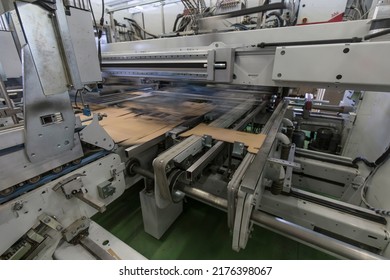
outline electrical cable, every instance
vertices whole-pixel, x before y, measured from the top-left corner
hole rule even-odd
[[[375,162],[371,162],[366,159],[367,158],[360,157],[356,157],[352,162],[353,165],[355,165],[359,162],[363,162],[366,165],[371,168],[375,168],[377,165],[376,166]]]
[[[137,40],[141,40],[145,39],[141,32],[140,28],[139,28],[138,24],[135,23],[135,21],[129,18],[124,17],[124,20],[126,20],[130,23],[129,24],[133,31],[135,39]]]
[[[176,17],[175,21],[174,22],[173,28],[173,32],[176,32],[178,20],[183,17],[183,14],[178,14]]]
[[[363,0],[358,0],[360,8],[364,15],[367,11],[367,9],[365,5],[365,1]]]
[[[159,37],[147,31],[140,26],[135,20],[125,17],[124,18],[125,20],[129,21],[130,24],[137,29],[142,31],[149,35],[150,36],[154,38],[158,38]],[[141,35],[140,33],[139,35]]]
[[[97,24],[94,12],[92,7],[91,0],[88,0],[88,1],[90,8],[93,20],[96,30],[97,31],[98,27],[97,29]]]
[[[123,18],[129,22],[129,26],[131,30],[133,38],[133,40],[141,40],[145,39],[141,32],[141,31],[137,26],[136,24],[133,24],[132,20],[128,18]]]
[[[214,6],[207,7],[203,0],[181,0],[184,7],[184,11],[182,14],[178,14],[176,17],[173,28],[173,32],[178,33],[185,31],[190,24],[194,27],[199,17],[206,17],[213,16],[213,14],[220,1],[217,1]]]
[[[184,16],[181,20],[178,28],[176,32],[183,32],[191,22],[193,20],[190,17],[186,16]]]
[[[297,2],[296,5],[297,8],[295,10],[295,3],[294,6],[293,12],[295,12],[295,18],[293,22],[292,21],[290,25],[295,26],[297,24],[299,12],[300,10],[300,5],[301,7],[300,2],[302,0],[299,0],[298,4]]]
[[[320,40],[314,41],[305,41],[289,42],[285,42],[267,43],[263,42],[256,45],[260,48],[270,47],[287,46],[311,45],[325,44],[350,43],[358,43],[389,34],[390,34],[390,27],[379,32],[371,34],[366,35],[363,37],[357,37],[341,39]]]
[[[390,155],[390,145],[389,145],[385,152],[375,161],[375,164],[378,166],[382,164],[387,160]]]
[[[367,200],[366,197],[368,190],[368,184],[377,172],[384,164],[388,159],[390,156],[390,144],[385,151],[375,162],[376,166],[369,174],[363,184],[361,188],[361,193],[360,193],[362,201],[368,208],[376,213],[381,215],[390,216],[390,210],[382,209],[377,208],[372,206]]]
[[[355,7],[351,8],[359,14],[359,18],[362,18],[363,14],[362,16],[362,12],[357,8]]]
[[[275,16],[277,19],[278,23],[278,27],[282,27],[285,25],[283,24],[284,20],[282,18],[280,13],[276,12],[271,12],[267,15],[270,17],[271,16]]]
[[[182,0],[182,2],[185,8],[188,12],[188,17],[185,18],[187,18],[185,27],[179,28],[179,32],[180,32],[184,31],[187,26],[191,23],[194,23],[196,19],[195,20],[195,15],[196,9],[192,3],[191,2],[191,1],[186,0]]]
[[[102,16],[100,20],[100,24],[101,28],[99,28],[96,20],[95,13],[94,13],[92,5],[91,0],[88,0],[88,4],[89,4],[92,16],[96,31],[98,39],[98,56],[100,66],[102,62],[101,48],[101,44],[102,30],[104,23],[104,0],[102,0]]]
[[[102,14],[100,20],[100,28],[98,30],[98,55],[100,66],[102,62],[101,45],[101,39],[103,32],[104,20],[104,16],[105,4],[104,0],[102,0]]]
[[[77,90],[75,94],[74,101],[76,109],[80,109],[80,108],[77,103],[77,97],[80,91],[80,90],[81,89]]]
[[[249,28],[243,24],[239,23],[235,23],[230,26],[233,27],[234,27],[239,30],[248,30]]]
[[[372,10],[376,8],[376,6],[374,6],[370,9],[367,9],[367,10],[362,16],[360,19],[362,19],[368,15]]]

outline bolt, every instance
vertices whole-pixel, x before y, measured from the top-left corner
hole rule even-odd
[[[62,230],[62,226],[58,225],[57,224],[56,229],[57,231],[61,231]]]
[[[43,221],[45,223],[49,223],[51,221],[50,217],[46,217]]]
[[[14,204],[13,209],[14,211],[18,211],[22,209],[23,207],[23,202],[18,202]]]

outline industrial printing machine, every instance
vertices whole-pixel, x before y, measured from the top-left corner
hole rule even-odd
[[[2,259],[60,259],[83,258],[114,259],[143,259],[140,254],[89,219],[95,213],[102,212],[128,188],[144,177],[145,188],[140,195],[145,232],[159,239],[181,214],[185,195],[227,212],[227,223],[232,233],[232,249],[238,251],[246,248],[254,223],[341,258],[354,259],[381,259],[390,257],[388,223],[390,189],[386,174],[390,171],[389,152],[390,81],[388,76],[390,39],[390,12],[388,3],[378,3],[371,18],[361,20],[226,32],[200,32],[194,35],[101,45],[101,54],[96,51],[93,29],[88,5],[74,6],[66,0],[64,6],[61,1],[1,1],[0,13],[16,9],[26,42],[21,47],[23,74],[23,108],[16,107],[7,96],[6,86],[1,82],[1,91],[7,106],[1,109],[1,116],[9,121],[0,129],[0,254]],[[90,91],[90,84],[102,83],[104,87],[112,81],[142,85],[151,89],[115,102],[118,107],[87,106],[83,100],[82,114],[73,110],[69,94]],[[130,119],[123,102],[135,101],[157,107],[167,98],[179,112],[185,105],[190,113],[183,118],[159,115],[140,120]],[[329,105],[308,95],[303,98],[293,97],[294,88],[305,87],[343,90],[351,103],[344,106]],[[137,126],[149,130],[150,118],[159,124],[148,134],[131,140]],[[263,5],[256,12],[292,7],[282,2]],[[100,241],[110,238],[110,246],[102,246]],[[164,117],[164,125],[155,120]],[[192,85],[183,87],[183,81]]]

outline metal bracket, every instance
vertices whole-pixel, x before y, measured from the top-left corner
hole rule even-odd
[[[104,182],[100,184],[97,186],[98,192],[100,198],[105,199],[110,196],[111,196],[115,193],[116,189],[117,188],[113,187],[111,182],[109,181],[104,181]]]
[[[99,123],[99,118],[98,114],[94,114],[92,122],[79,133],[81,141],[91,144],[109,151],[113,150],[115,146],[114,142],[110,136]]]
[[[46,214],[41,214],[38,218],[40,222],[41,222],[50,228],[55,230],[58,231],[58,232],[63,230],[63,227],[58,221]]]
[[[292,177],[292,173],[293,169],[301,169],[301,165],[300,163],[296,163],[292,160],[294,160],[295,150],[295,144],[292,144],[289,153],[288,160],[284,160],[275,158],[268,158],[267,161],[267,167],[266,171],[268,179],[275,178],[271,180],[275,180],[279,176],[281,167],[284,166],[285,168],[283,183],[283,191],[289,193],[291,188]]]
[[[104,203],[97,200],[93,197],[87,194],[87,190],[85,189],[82,181],[81,176],[86,176],[82,174],[75,174],[63,180],[56,184],[53,188],[54,191],[59,191],[60,187],[64,194],[67,199],[72,199],[70,198],[75,197],[79,199],[97,210],[102,213],[107,209]]]
[[[357,114],[353,112],[350,112],[348,116],[348,118],[344,125],[345,127],[345,129],[352,129],[353,126],[357,117]]]
[[[59,191],[57,190],[61,188],[66,198],[69,199],[71,198],[82,189],[83,185],[82,181],[81,176],[85,176],[84,174],[80,174],[78,173],[71,176],[70,176],[63,180],[57,183],[53,188],[54,191]]]
[[[214,43],[215,49],[208,51],[207,60],[207,80],[218,82],[226,82],[230,83],[233,77],[234,59],[235,50],[232,48],[226,48],[222,42]]]
[[[39,244],[43,242],[45,238],[42,235],[38,234],[35,230],[31,229],[27,232],[27,237],[33,241]]]
[[[287,166],[286,168],[285,177],[283,185],[283,192],[289,193],[291,190],[292,178],[293,168],[296,168],[293,166]],[[296,148],[295,144],[292,144],[290,148],[288,159],[289,162],[293,162],[295,155],[295,148]],[[296,163],[295,164],[299,165],[299,170],[301,167],[301,165]]]
[[[233,147],[232,155],[238,157],[243,157],[246,149],[245,146],[245,144],[241,142],[234,142]]]
[[[90,220],[83,216],[82,218],[78,219],[65,229],[63,231],[63,236],[66,241],[70,243],[72,243],[72,242],[80,233],[87,232],[90,225]]]
[[[204,135],[202,138],[202,144],[204,147],[211,148],[212,146],[212,142],[213,138],[209,135]]]
[[[110,171],[113,178],[114,179],[124,171],[126,167],[125,163],[122,162]]]
[[[360,189],[362,185],[363,185],[365,181],[365,177],[359,175],[354,178],[353,179],[351,183],[351,187],[355,190],[356,190]]]
[[[106,208],[106,205],[102,202],[87,194],[83,192],[79,192],[75,194],[75,198],[76,197],[90,206],[97,210],[101,213],[105,212]]]
[[[177,127],[176,127],[166,133],[167,138],[168,137],[171,137],[172,139],[176,139],[178,136],[179,135],[184,132],[188,130],[190,128],[188,127],[183,126],[179,126]]]

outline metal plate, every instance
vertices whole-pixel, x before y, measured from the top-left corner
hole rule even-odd
[[[45,96],[39,84],[39,78],[35,68],[29,47],[25,46],[23,49],[23,60],[24,74],[23,81],[25,90],[24,91],[25,135],[25,146],[27,155],[31,162],[35,163],[59,155],[64,152],[74,149],[74,140],[75,118],[67,90],[64,92]]]
[[[89,12],[78,9],[70,8],[70,12],[71,16],[66,17],[69,29],[69,33],[73,46],[80,77],[82,83],[92,83],[97,81],[101,81],[101,74],[93,28],[92,24],[91,13]]]
[[[1,41],[0,48],[0,63],[5,72],[6,78],[18,78],[22,76],[22,68],[19,56],[18,55],[16,47],[13,41],[12,32],[0,31],[0,43]]]
[[[388,78],[388,66],[390,63],[390,58],[386,54],[390,47],[390,42],[371,42],[367,43],[341,44],[310,46],[302,46],[280,47],[276,49],[274,68],[272,78],[275,82],[292,82],[311,83],[332,84],[345,87],[349,89],[383,90],[390,91],[390,81]]]
[[[109,151],[114,149],[115,144],[113,140],[103,127],[99,124],[98,115],[94,113],[92,122],[87,126],[80,132],[80,139],[84,142],[97,146]]]
[[[64,92],[68,90],[67,86],[68,82],[66,78],[67,77],[58,45],[56,32],[53,26],[53,20],[48,16],[51,14],[39,6],[21,2],[17,2],[17,6],[19,17],[23,26],[23,30],[28,44],[30,47],[35,68],[38,73],[40,83],[45,95],[52,95]]]

